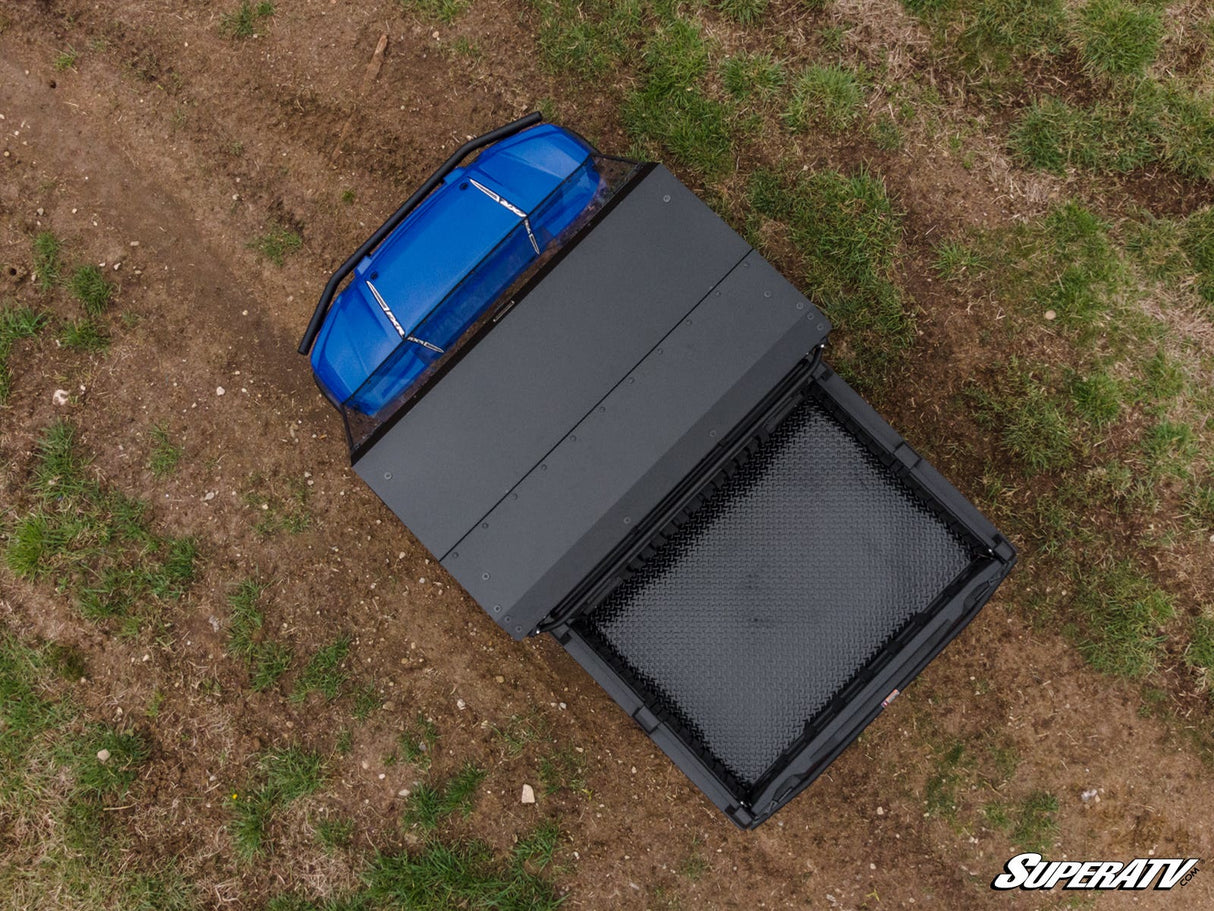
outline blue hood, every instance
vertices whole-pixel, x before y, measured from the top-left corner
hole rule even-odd
[[[535,259],[546,244],[577,217],[592,200],[599,185],[588,144],[573,134],[553,125],[541,125],[517,134],[484,150],[470,166],[452,171],[441,185],[369,256],[358,265],[348,285],[335,300],[318,335],[311,354],[312,369],[321,387],[332,402],[372,416],[396,397],[448,348]]]

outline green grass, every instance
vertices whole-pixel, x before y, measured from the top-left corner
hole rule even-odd
[[[1214,480],[1207,480],[1206,482],[1194,485],[1190,490],[1188,495],[1187,512],[1188,518],[1193,524],[1207,532],[1214,533]]]
[[[1170,477],[1185,480],[1191,477],[1192,467],[1202,450],[1197,434],[1190,424],[1163,419],[1147,429],[1143,436],[1142,448],[1147,472],[1152,478]]]
[[[242,0],[241,4],[235,10],[222,14],[220,18],[220,33],[226,36],[237,39],[247,39],[255,36],[261,21],[272,16],[275,11],[274,4],[270,2],[260,2],[255,5],[249,0]]]
[[[1120,416],[1122,395],[1120,384],[1106,371],[1100,370],[1085,376],[1075,375],[1070,382],[1070,395],[1076,413],[1095,427],[1105,427],[1113,423]]]
[[[754,25],[762,21],[766,13],[768,0],[716,0],[715,4],[717,9],[726,16],[743,25]]]
[[[503,754],[508,757],[520,756],[529,745],[540,742],[548,742],[552,740],[551,731],[547,721],[534,710],[527,715],[512,715],[501,728],[493,727],[495,738],[501,746]]]
[[[563,74],[572,74],[586,81],[608,74],[629,52],[635,35],[641,32],[644,6],[640,0],[531,0],[540,17],[536,38],[541,60],[550,71]]]
[[[1074,634],[1081,652],[1090,665],[1099,671],[1116,676],[1141,678],[1153,670],[1161,653],[1163,625],[1173,617],[1175,610],[1169,595],[1130,562],[1120,562],[1109,567],[1091,567],[1075,583],[1074,612],[1079,625]]]
[[[428,768],[432,760],[434,747],[437,742],[439,734],[437,726],[420,711],[414,720],[398,738],[398,746],[400,755],[403,760],[422,769]]]
[[[351,712],[356,721],[364,721],[383,705],[382,697],[377,687],[373,684],[364,684],[354,689]]]
[[[230,827],[235,851],[242,860],[251,860],[263,851],[274,814],[294,801],[314,793],[324,785],[326,773],[325,762],[319,755],[296,747],[289,747],[266,752],[258,759],[257,772],[250,786],[243,792],[237,791],[229,798],[232,817]]]
[[[1090,73],[1103,76],[1118,77],[1142,73],[1155,59],[1164,30],[1161,10],[1148,5],[1131,3],[1126,0],[1093,0],[1079,10],[1076,22],[1077,42],[1083,67]]]
[[[828,170],[799,176],[790,181],[772,170],[757,170],[748,183],[750,208],[793,243],[799,261],[790,264],[792,273],[800,276],[806,293],[830,318],[847,346],[834,356],[836,365],[858,382],[879,383],[913,337],[913,322],[897,285],[893,282],[893,272],[902,235],[902,222],[880,179],[864,171],[849,176]]]
[[[937,759],[935,771],[930,775],[925,784],[924,797],[927,814],[951,820],[956,817],[958,806],[958,791],[966,770],[963,760],[966,752],[963,743],[957,741],[944,750]]]
[[[111,342],[110,336],[94,319],[86,318],[79,320],[73,320],[63,325],[59,336],[59,340],[62,346],[72,350],[90,352],[97,352],[107,350]]]
[[[352,843],[354,832],[354,823],[349,819],[336,818],[316,821],[315,829],[317,841],[330,853],[347,847]]]
[[[266,586],[257,580],[251,578],[243,580],[228,598],[229,612],[228,650],[234,657],[248,658],[253,652],[256,642],[256,636],[261,629],[264,621],[259,601]]]
[[[1065,45],[1065,13],[1061,0],[970,0],[950,5],[960,16],[961,29],[955,40],[962,67],[974,77],[985,77],[997,87],[1014,78],[1013,65],[1049,58],[1060,53]],[[913,11],[928,15],[947,4],[924,0],[908,4]]]
[[[1185,256],[1187,263],[1196,275],[1196,288],[1201,298],[1209,304],[1214,304],[1214,208],[1206,207],[1190,215],[1179,229],[1178,246]]]
[[[880,149],[886,151],[895,151],[902,148],[904,140],[902,131],[895,119],[887,114],[881,114],[873,121],[869,129],[869,139]]]
[[[172,473],[178,465],[183,455],[183,448],[178,444],[174,443],[165,425],[157,424],[152,427],[149,434],[153,445],[148,458],[147,466],[155,478],[163,478]]]
[[[1189,643],[1185,653],[1185,661],[1202,675],[1203,684],[1209,689],[1214,687],[1214,636],[1214,619],[1204,615],[1193,619],[1189,633]]]
[[[261,692],[272,688],[294,663],[294,650],[288,645],[273,641],[264,641],[257,644],[251,657],[251,669],[250,686],[256,691]]]
[[[476,793],[488,772],[468,762],[457,773],[440,786],[424,783],[416,787],[409,796],[404,815],[405,824],[428,831],[435,829],[444,819],[456,813],[466,817],[471,814]]]
[[[470,6],[472,0],[398,0],[398,4],[405,13],[419,15],[428,20],[450,24]]]
[[[1161,154],[1159,123],[1152,117],[1149,106],[1121,103],[1098,102],[1089,108],[1079,107],[1055,98],[1046,97],[1036,101],[1022,112],[1010,132],[1009,142],[1014,158],[1029,167],[1061,175],[1070,167],[1101,173],[1128,173],[1157,161]]]
[[[52,231],[41,231],[35,237],[33,243],[33,268],[39,290],[45,293],[53,289],[58,283],[61,275],[62,265],[60,257],[62,243]]]
[[[1017,807],[1010,836],[1013,843],[1024,851],[1048,853],[1059,834],[1059,826],[1056,817],[1059,807],[1056,797],[1048,792],[1039,790],[1031,793]]]
[[[114,617],[141,622],[167,601],[180,599],[187,591],[196,573],[197,545],[193,539],[162,536],[151,530],[146,518],[147,505],[103,486],[94,476],[79,445],[75,428],[62,420],[48,427],[39,442],[27,493],[32,501],[30,511],[16,521],[10,532],[4,558],[13,573],[36,581],[50,579],[59,591],[70,594],[85,617],[98,620]]]
[[[1188,384],[1188,374],[1184,365],[1169,355],[1160,347],[1139,365],[1140,374],[1134,387],[1137,401],[1145,405],[1168,407],[1186,392]]]
[[[365,874],[366,889],[362,896],[374,907],[410,908],[414,911],[447,911],[452,908],[551,911],[563,905],[563,899],[541,873],[549,866],[560,839],[560,832],[552,823],[546,823],[517,842],[512,852],[504,858],[496,856],[488,845],[476,840],[448,843],[429,839],[417,853],[377,854]]]
[[[853,70],[837,65],[815,65],[807,68],[793,81],[791,97],[783,116],[784,124],[793,132],[804,132],[814,126],[837,132],[848,128],[859,118],[864,102],[864,90],[857,75]]]
[[[259,474],[253,474],[249,481],[250,487],[242,497],[246,506],[256,511],[257,518],[253,528],[259,535],[268,536],[284,531],[290,534],[300,534],[312,525],[312,517],[309,507],[310,491],[304,479],[288,479],[284,482],[268,481]]]
[[[1071,167],[1097,173],[1126,173],[1157,164],[1183,176],[1205,180],[1214,175],[1214,103],[1144,80],[1084,107],[1056,98],[1042,97],[1021,111],[1009,134],[1009,147],[1016,160],[1029,167],[1061,174]]]
[[[1182,246],[1182,223],[1174,219],[1143,213],[1141,219],[1127,222],[1126,249],[1146,278],[1155,281],[1168,281],[1188,273],[1192,268],[1189,258]]]
[[[944,279],[954,281],[966,278],[971,278],[983,272],[989,265],[988,259],[976,249],[960,242],[947,241],[936,246],[935,274]]]
[[[553,795],[563,791],[584,795],[589,793],[585,775],[585,762],[583,756],[574,749],[569,747],[556,750],[540,758],[538,769],[543,793],[547,795]]]
[[[55,755],[62,765],[72,770],[76,789],[84,795],[101,798],[122,799],[135,781],[140,768],[147,760],[150,752],[148,743],[139,732],[119,730],[103,724],[90,724],[83,731],[60,740]],[[108,750],[108,757],[103,762],[99,755]]]
[[[262,692],[273,687],[293,663],[294,653],[288,645],[272,640],[263,632],[264,618],[260,602],[266,586],[257,580],[252,578],[243,580],[228,600],[229,608],[228,653],[245,663],[250,673],[250,685],[254,691]]]
[[[1064,398],[1050,387],[1050,371],[1042,365],[1029,366],[1012,357],[993,390],[971,383],[966,393],[977,407],[976,415],[980,423],[995,430],[1005,450],[1017,460],[1022,471],[1031,476],[1042,472],[1062,469],[1074,464],[1075,430]]]
[[[305,700],[310,692],[318,692],[327,700],[335,699],[339,695],[349,676],[348,672],[343,666],[348,654],[351,640],[349,636],[342,636],[331,644],[320,649],[311,657],[296,682],[291,698],[297,702]]]
[[[62,72],[74,67],[80,54],[70,45],[56,56],[54,63],[54,68],[58,71]]]
[[[82,304],[87,314],[92,317],[97,317],[104,313],[112,299],[114,292],[114,286],[106,277],[98,266],[90,264],[76,268],[68,279],[67,288]]]
[[[147,738],[137,728],[106,725],[90,718],[72,699],[60,678],[73,678],[78,670],[70,648],[53,643],[24,642],[0,629],[0,787],[0,805],[5,827],[5,863],[0,866],[0,892],[6,907],[44,907],[51,896],[55,907],[152,909],[174,911],[195,907],[195,892],[168,862],[150,863],[141,839],[136,843],[126,812],[112,812],[107,808],[144,803],[138,781],[151,755]]]
[[[753,98],[767,99],[773,97],[785,85],[787,77],[783,64],[769,53],[740,53],[725,60],[720,67],[720,77],[725,90],[735,99],[740,101]]]
[[[1086,356],[1097,351],[1129,353],[1142,346],[1149,321],[1141,318],[1141,312],[1125,303],[1133,289],[1133,273],[1121,246],[1115,242],[1110,224],[1082,205],[1070,201],[1055,208],[1043,218],[978,238],[989,265],[980,277],[980,286],[992,290],[1017,317],[1005,326],[1012,333],[1023,332],[1027,327],[1043,325],[1050,310],[1063,336],[1076,344],[1076,353]]]
[[[276,225],[249,243],[248,247],[280,268],[284,265],[286,255],[297,251],[302,245],[302,237],[296,232],[288,228]]]
[[[675,17],[662,24],[645,44],[640,86],[624,99],[621,114],[625,126],[636,142],[659,146],[685,166],[709,179],[722,176],[732,165],[732,146],[729,112],[725,106],[705,94],[701,81],[708,68],[711,49],[696,23]]]
[[[11,393],[12,383],[12,375],[9,359],[17,342],[36,336],[47,321],[47,315],[28,307],[4,307],[0,312],[0,406],[6,402]]]

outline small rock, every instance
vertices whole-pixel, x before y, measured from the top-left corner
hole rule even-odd
[[[1055,320],[1057,315],[1055,311],[1051,309],[1045,312],[1044,317],[1047,321],[1051,321]]]
[[[53,394],[53,403],[57,406],[64,406],[68,404],[70,398],[70,394],[67,390],[61,389],[57,389]]]
[[[226,391],[223,386],[216,386],[216,396],[223,396]]]
[[[535,792],[532,786],[528,784],[523,784],[520,802],[523,804],[535,804],[536,802]]]
[[[407,797],[410,795],[410,791],[408,788],[404,788],[397,791],[397,796],[402,797]]]
[[[109,760],[111,755],[109,750],[103,748],[97,752],[96,756],[98,761],[104,764]]]
[[[457,708],[461,710],[465,710],[467,706],[466,702],[462,698],[457,700]]]
[[[205,501],[211,501],[216,497],[217,493],[216,491],[209,491],[205,493],[202,499]]]
[[[876,807],[876,814],[879,816],[883,816],[885,812],[884,808],[881,806]]]
[[[1091,802],[1094,798],[1098,798],[1098,790],[1094,788],[1085,790],[1081,794],[1081,799],[1085,804]]]
[[[394,710],[395,706],[393,701],[386,701],[382,706],[382,710],[390,712]]]
[[[497,684],[502,684],[505,682],[505,678],[501,675],[496,675],[494,679]]]

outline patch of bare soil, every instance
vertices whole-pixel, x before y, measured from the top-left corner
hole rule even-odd
[[[20,351],[13,394],[0,426],[7,507],[14,509],[37,433],[59,415],[79,424],[98,473],[119,490],[148,499],[159,527],[200,537],[203,573],[159,635],[127,638],[82,619],[66,598],[0,574],[0,611],[8,628],[78,645],[89,671],[72,692],[97,718],[137,717],[156,747],[124,818],[141,854],[174,858],[210,907],[252,906],[286,886],[316,895],[355,881],[353,860],[325,855],[309,831],[318,817],[352,818],[358,849],[411,843],[400,827],[403,791],[417,786],[416,768],[384,759],[420,710],[441,732],[431,775],[440,778],[470,758],[490,770],[474,814],[453,828],[504,849],[543,818],[562,827],[558,880],[572,908],[1026,908],[1062,906],[1062,897],[991,893],[987,885],[1015,849],[976,809],[952,820],[924,815],[924,790],[948,738],[974,743],[995,730],[1021,758],[1006,792],[1052,791],[1059,799],[1058,857],[1211,856],[1210,771],[1157,720],[1139,717],[1134,692],[1086,672],[1071,649],[1034,633],[1009,607],[1024,596],[1020,574],[906,694],[811,789],[754,834],[736,832],[550,639],[509,642],[350,471],[338,418],[321,399],[295,346],[327,275],[453,147],[563,91],[536,63],[527,10],[514,3],[478,3],[452,27],[417,21],[391,3],[282,2],[261,36],[241,42],[220,37],[218,4],[117,2],[99,5],[68,1],[14,4],[0,38],[0,105],[4,176],[0,183],[0,238],[7,296],[32,303],[30,237],[47,226],[79,260],[105,262],[118,283],[113,347],[104,355],[67,355],[46,338]],[[302,657],[348,633],[352,683],[374,687],[382,705],[363,723],[352,718],[350,699],[290,701],[289,686],[254,694],[244,668],[225,654],[229,593],[252,575],[268,581],[266,624]],[[331,756],[332,780],[321,794],[273,824],[274,851],[256,864],[239,864],[232,850],[226,794],[247,782],[258,750],[298,742]],[[932,236],[931,226],[1005,215],[990,183],[918,152],[888,163],[913,234]],[[905,429],[915,412],[942,412],[966,370],[972,313],[935,313],[927,285],[914,291],[929,316],[921,328],[949,339],[942,354],[909,366],[922,375],[891,417]],[[584,756],[585,790],[518,802],[523,783],[538,785],[535,753],[512,755],[498,735],[514,715],[541,719],[558,744]],[[261,503],[304,484],[311,524],[300,533],[256,531]],[[569,123],[615,153],[625,151],[619,129],[592,95],[562,102],[588,119]],[[247,245],[274,223],[299,229],[304,247],[280,269],[261,260]],[[148,472],[149,428],[159,422],[185,442],[182,466],[164,481]],[[1200,874],[1183,894],[1183,907],[1214,907],[1214,879]],[[379,77],[360,95],[364,70],[382,34],[390,36]],[[452,50],[461,35],[484,51],[473,63]],[[52,65],[69,43],[80,55],[66,72]],[[68,407],[51,403],[57,387],[81,391]],[[1140,896],[1103,895],[1107,906],[1131,906]],[[352,732],[349,753],[335,750],[342,729]],[[346,122],[353,124],[339,155],[333,151]],[[1177,897],[1141,896],[1159,907]],[[1095,787],[1099,804],[1079,797]]]

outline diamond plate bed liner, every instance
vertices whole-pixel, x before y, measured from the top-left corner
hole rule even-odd
[[[1005,546],[979,516],[955,508],[964,501],[824,364],[799,386],[773,431],[758,430],[746,438],[644,549],[616,568],[609,593],[587,601],[555,632],[568,650],[626,707],[656,739],[702,786],[741,826],[755,825],[805,787],[827,762],[800,774],[793,768],[834,743],[817,743],[831,726],[845,720],[857,732],[924,663],[958,633],[1009,567],[991,548]],[[861,692],[876,686],[867,699],[881,703],[866,710]]]

